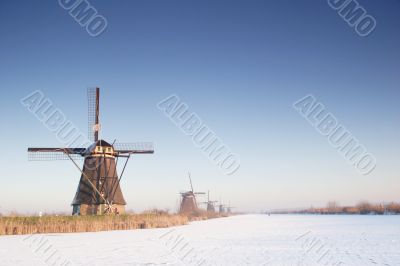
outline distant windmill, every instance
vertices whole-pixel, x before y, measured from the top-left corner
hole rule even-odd
[[[218,212],[221,214],[226,212],[225,206],[226,207],[222,202],[222,200],[223,199],[219,198],[219,203],[221,204],[217,205],[218,207]]]
[[[200,202],[203,204],[207,204],[207,211],[210,212],[215,212],[215,203],[219,202],[217,201],[210,201],[210,194],[208,190],[207,197],[207,201],[205,202]]]
[[[111,144],[99,138],[100,125],[99,120],[99,104],[100,92],[99,88],[92,88],[88,90],[88,118],[89,140],[95,142],[86,148],[82,147],[78,148],[28,148],[29,159],[42,161],[53,160],[66,160],[70,159],[79,170],[81,174],[80,181],[74,198],[72,203],[74,215],[105,214],[110,213],[124,213],[126,203],[120,187],[120,182],[131,154],[152,154],[154,151],[152,143],[114,143]],[[117,170],[118,158],[126,158],[120,177],[118,179]],[[75,161],[75,159],[85,159],[82,170]]]
[[[196,195],[203,195],[206,193],[202,192],[194,192],[191,177],[189,172],[189,178],[191,189],[190,191],[182,192],[180,193],[182,198],[181,200],[180,209],[179,213],[184,214],[189,214],[198,211],[198,207],[196,197]]]
[[[225,205],[221,204],[218,205],[219,213],[225,213]]]
[[[229,201],[229,204],[226,208],[227,213],[231,213],[233,208],[237,208],[236,207],[232,207]]]

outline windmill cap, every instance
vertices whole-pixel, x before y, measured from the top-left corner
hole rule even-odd
[[[101,139],[95,142],[96,146],[111,147],[112,147],[112,145],[106,141]]]
[[[86,152],[93,152],[97,146],[106,147],[112,147],[112,145],[106,141],[101,139],[97,141],[89,146],[86,150]]]

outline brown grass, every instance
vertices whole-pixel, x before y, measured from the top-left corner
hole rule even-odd
[[[0,217],[0,235],[16,235],[42,233],[64,233],[87,232],[93,232],[115,230],[127,230],[153,228],[164,228],[174,226],[187,224],[189,219],[185,216],[154,212],[148,212],[141,214],[111,215],[95,216],[54,216],[32,217]]]
[[[204,220],[217,218],[226,217],[233,215],[233,213],[222,213],[222,214],[215,212],[210,212],[203,210],[199,210],[186,215],[188,217],[189,221],[199,221]]]

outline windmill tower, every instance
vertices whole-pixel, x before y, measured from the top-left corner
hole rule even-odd
[[[182,214],[189,214],[198,211],[198,207],[196,197],[196,195],[202,195],[206,193],[202,192],[194,192],[191,177],[189,172],[189,178],[191,189],[190,191],[185,192],[181,192],[181,198],[182,196],[179,213]]]
[[[154,154],[153,143],[115,143],[115,141],[111,144],[99,138],[100,125],[99,120],[99,104],[100,92],[99,88],[92,88],[88,90],[88,122],[89,140],[94,143],[86,148],[82,147],[78,148],[28,148],[29,160],[37,161],[60,160],[71,160],[79,171],[81,175],[78,187],[72,203],[73,208],[72,215],[89,215],[115,213],[124,213],[126,202],[123,196],[120,186],[120,182],[131,154]],[[118,177],[117,170],[118,159],[125,159],[120,177]],[[79,166],[76,159],[83,159],[84,161],[82,170]]]
[[[203,204],[207,204],[207,211],[210,212],[215,213],[215,203],[219,202],[217,201],[210,201],[210,194],[208,190],[207,197],[207,201],[205,202],[200,202]]]

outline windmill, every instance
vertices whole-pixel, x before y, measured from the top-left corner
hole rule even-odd
[[[218,206],[218,212],[221,214],[226,212],[226,207],[222,202],[221,197],[219,200],[220,204],[216,206]]]
[[[196,195],[203,195],[206,193],[202,192],[194,192],[194,191],[191,178],[190,173],[188,175],[190,183],[191,189],[190,191],[182,192],[180,193],[182,198],[181,200],[180,209],[179,213],[184,214],[188,214],[199,211],[198,210],[198,208],[196,199]]]
[[[115,141],[111,144],[99,138],[100,125],[99,120],[99,104],[100,92],[99,88],[89,88],[88,93],[88,134],[91,145],[87,147],[71,148],[67,147],[63,148],[28,148],[29,160],[36,161],[63,160],[71,160],[81,175],[78,187],[72,203],[73,208],[72,215],[88,215],[93,214],[124,213],[126,203],[120,187],[120,182],[125,170],[127,164],[131,155],[136,154],[154,154],[153,143],[115,143]],[[118,159],[125,160],[120,176],[118,177],[117,171]],[[76,159],[83,159],[84,161],[82,170],[79,166],[76,161]]]
[[[200,202],[203,204],[207,204],[207,211],[209,212],[213,212],[214,214],[215,210],[215,203],[219,202],[217,201],[210,201],[210,197],[209,196],[210,194],[208,190],[207,197],[207,201],[205,202]]]
[[[225,213],[225,204],[224,206],[221,202],[218,206],[219,213]]]
[[[237,208],[236,207],[232,207],[230,203],[230,201],[228,205],[226,208],[227,213],[231,213],[233,208]]]

